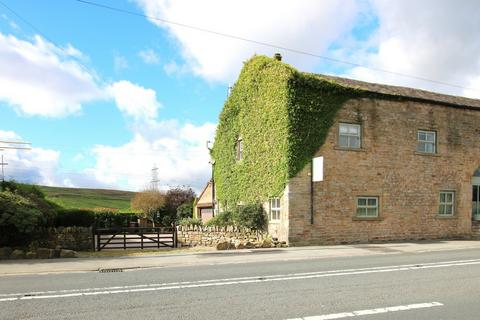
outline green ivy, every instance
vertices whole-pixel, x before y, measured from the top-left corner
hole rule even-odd
[[[312,74],[302,73],[279,61],[263,56],[255,56],[246,62],[234,87],[221,113],[212,154],[215,161],[214,173],[217,196],[221,203],[236,204],[240,202],[251,203],[278,195],[283,191],[289,178],[293,177],[309,163],[317,150],[323,143],[339,109],[351,98],[361,96],[369,96],[366,92],[341,86]],[[236,160],[236,142],[240,137],[243,142],[243,158],[240,162]]]

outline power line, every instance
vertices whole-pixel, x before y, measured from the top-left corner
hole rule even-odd
[[[352,62],[317,54],[293,48],[283,46],[268,42],[251,39],[236,35],[226,33],[178,22],[144,14],[99,3],[93,1],[81,0],[72,0],[79,3],[99,8],[117,12],[129,15],[157,21],[167,24],[206,33],[260,45],[293,53],[304,55],[329,61],[367,69],[372,71],[385,73],[393,75],[400,76],[446,86],[468,90],[475,91],[479,91],[478,89],[466,87],[460,85],[454,84],[419,76],[378,68],[366,66],[358,63]]]
[[[4,149],[25,150],[31,150],[31,143],[29,142],[17,141],[11,141],[1,140],[0,143],[4,145],[0,145],[0,151],[3,151]],[[2,183],[4,183],[5,182],[5,178],[4,167],[8,165],[8,163],[4,162],[4,156],[2,152],[0,165],[1,167]]]

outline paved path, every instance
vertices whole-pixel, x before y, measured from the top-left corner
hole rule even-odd
[[[475,242],[448,242],[438,243],[296,248],[285,250],[252,253],[196,254],[126,259],[112,259],[113,262],[138,260],[137,264],[149,265],[157,260],[174,261],[184,266],[166,266],[159,268],[137,269],[116,273],[82,272],[74,273],[15,275],[0,277],[0,319],[235,319],[340,319],[354,318],[371,320],[380,319],[478,319],[480,312],[480,246]],[[25,266],[16,262],[15,267]]]

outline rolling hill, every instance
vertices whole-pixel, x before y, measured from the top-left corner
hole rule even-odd
[[[73,188],[39,186],[49,200],[65,208],[79,208],[83,209],[104,208],[109,208],[123,210],[128,210],[130,207],[130,201],[135,194],[135,192],[115,190],[99,189]]]

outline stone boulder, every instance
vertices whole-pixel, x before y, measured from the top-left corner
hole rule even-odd
[[[245,243],[244,247],[247,249],[251,249],[255,248],[255,244],[253,242],[249,241]]]
[[[244,243],[240,241],[236,241],[235,244],[235,249],[245,249],[245,247],[246,247]]]
[[[270,248],[274,246],[274,245],[271,239],[269,238],[267,238],[263,240],[261,244],[261,248]]]
[[[76,258],[78,256],[76,251],[71,250],[61,249],[60,254],[60,258]]]
[[[25,252],[23,250],[17,249],[15,251],[14,249],[10,256],[11,259],[23,259],[25,255]]]
[[[57,245],[53,251],[52,249],[52,256],[53,254],[52,258],[60,258],[60,254],[62,249],[61,246]]]
[[[10,256],[12,252],[12,248],[8,247],[4,247],[0,248],[0,259],[8,259]]]
[[[28,251],[25,256],[26,259],[35,259],[37,256],[36,252],[32,251]]]
[[[230,242],[228,241],[221,241],[217,243],[216,248],[218,250],[225,250],[229,249],[230,246]]]
[[[46,248],[38,248],[37,251],[37,258],[40,259],[47,259],[51,258],[51,251],[53,250]]]

